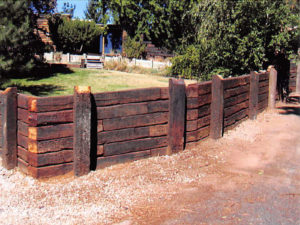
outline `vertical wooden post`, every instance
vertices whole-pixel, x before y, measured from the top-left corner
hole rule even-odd
[[[277,86],[277,72],[275,68],[273,67],[271,67],[269,74],[269,90],[268,107],[270,109],[274,109],[275,107],[276,100]]]
[[[14,88],[7,88],[2,94],[2,110],[1,108],[2,114],[2,152],[3,166],[7,169],[14,169],[17,165],[17,88],[13,87]]]
[[[221,76],[217,75],[213,75],[212,80],[212,92],[211,113],[210,134],[210,138],[216,139],[221,138],[223,134],[223,121],[224,101],[224,92],[223,79]]]
[[[295,64],[297,65],[297,69],[296,80],[296,92],[299,93],[300,93],[300,63]]]
[[[73,145],[74,157],[74,172],[75,176],[81,176],[89,173],[90,169],[90,160],[91,138],[91,91],[90,87],[84,87],[76,86],[74,89],[74,101],[73,105],[74,127]]]
[[[257,74],[253,71],[251,71],[250,76],[250,88],[249,105],[249,118],[252,120],[256,119],[257,115],[258,107],[258,102],[259,84],[259,78]]]
[[[176,153],[180,151],[183,151],[184,147],[184,136],[185,122],[186,100],[186,95],[185,84],[183,80],[169,79],[169,97],[170,95],[169,104],[169,110],[168,133],[168,149],[167,153],[169,154]]]

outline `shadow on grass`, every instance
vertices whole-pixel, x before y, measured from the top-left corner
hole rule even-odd
[[[62,74],[70,74],[75,72],[66,66],[68,65],[62,64],[41,64],[39,65],[38,65],[36,69],[34,69],[30,74],[24,75],[30,80],[38,80],[55,76],[59,73]]]
[[[31,95],[38,96],[47,96],[53,94],[54,92],[66,90],[61,86],[45,84],[35,85],[24,85],[11,83],[8,86],[4,85],[0,87],[3,90],[9,86],[10,87],[17,87],[18,91],[19,92],[23,93],[24,92],[30,93]]]

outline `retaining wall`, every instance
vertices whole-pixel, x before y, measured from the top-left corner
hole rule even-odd
[[[255,119],[256,115],[268,106],[269,90],[269,73],[251,73],[251,75],[225,79],[214,77],[213,81],[199,83],[186,86],[181,80],[170,79],[169,88],[153,88],[101,93],[91,93],[89,89],[75,88],[74,96],[46,97],[34,97],[16,93],[16,89],[8,89],[0,94],[1,108],[1,118],[2,130],[1,135],[3,150],[2,156],[5,167],[10,168],[17,166],[25,173],[37,178],[61,175],[72,171],[79,176],[87,173],[92,169],[100,169],[117,163],[121,163],[148,157],[170,154],[184,150],[186,145],[193,144],[208,137],[217,138],[215,130],[220,130],[222,134],[248,118]],[[16,114],[10,112],[15,108]]]

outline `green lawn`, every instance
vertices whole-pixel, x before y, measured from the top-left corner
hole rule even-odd
[[[2,89],[14,86],[18,87],[19,92],[37,96],[47,96],[68,95],[73,94],[74,86],[91,86],[92,92],[100,92],[115,91],[119,90],[140,88],[153,87],[167,87],[169,78],[157,75],[141,74],[129,73],[105,70],[85,69],[78,69],[76,68],[69,71],[55,73],[42,77],[26,78],[12,79],[2,84]],[[195,82],[188,79],[187,84]]]

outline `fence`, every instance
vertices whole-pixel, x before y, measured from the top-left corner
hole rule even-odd
[[[272,69],[270,73],[253,73],[240,77],[224,79],[218,76],[214,76],[212,81],[193,84],[186,86],[182,80],[170,79],[169,88],[152,88],[103,93],[91,93],[90,88],[76,87],[73,96],[47,97],[35,97],[17,93],[17,88],[9,88],[0,93],[1,109],[1,131],[3,165],[10,170],[17,166],[25,173],[37,178],[61,175],[73,171],[76,176],[87,174],[92,169],[97,169],[116,164],[153,156],[165,155],[181,151],[193,144],[208,137],[219,138],[227,131],[247,118],[255,119],[257,114],[267,107],[274,107],[274,101],[270,101],[270,98],[275,98],[276,86],[276,70]]]
[[[146,68],[159,69],[163,69],[163,68],[171,66],[171,62],[162,62],[150,60],[134,59],[131,60],[127,58],[120,57],[114,56],[116,57],[105,56],[104,58],[104,62],[113,62],[111,61],[120,62],[124,62],[128,64],[128,66],[137,66]],[[48,53],[44,53],[44,57],[48,62],[63,63],[69,64],[67,63],[76,64],[81,64],[81,60],[86,59],[87,59],[87,55],[85,54],[81,55],[77,55],[66,53],[68,54],[56,53],[56,54],[52,52]]]

